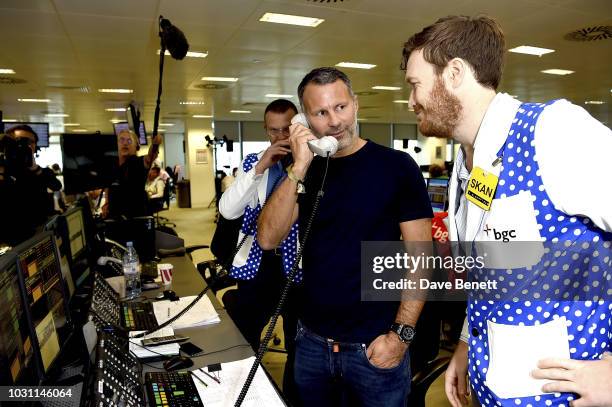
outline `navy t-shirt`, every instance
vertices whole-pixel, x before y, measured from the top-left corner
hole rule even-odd
[[[369,343],[379,335],[387,332],[394,321],[399,307],[399,302],[362,302],[360,263],[361,241],[398,241],[401,236],[399,224],[406,221],[434,217],[420,168],[408,154],[368,141],[361,149],[349,156],[330,159],[324,193],[305,246],[302,260],[303,270],[302,297],[300,303],[300,318],[307,328],[322,336],[339,341]],[[302,238],[312,211],[316,195],[321,185],[326,159],[316,156],[311,164],[305,180],[306,193],[298,197],[300,234]]]

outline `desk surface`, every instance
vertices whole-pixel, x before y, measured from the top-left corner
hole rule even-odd
[[[227,362],[247,358],[255,354],[232,320],[211,291],[207,291],[207,295],[219,315],[221,322],[213,325],[179,329],[174,333],[190,337],[190,342],[204,350],[204,355],[192,358],[196,369],[214,363]],[[200,293],[207,286],[188,256],[172,257],[163,259],[163,263],[174,264],[172,285],[155,290],[145,292],[145,297],[154,298],[157,294],[165,289],[172,289],[179,297],[194,296]],[[144,372],[156,370],[145,365],[143,367]],[[150,363],[150,364],[162,368],[162,362]]]

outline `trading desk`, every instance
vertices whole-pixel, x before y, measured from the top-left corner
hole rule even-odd
[[[177,329],[175,334],[190,337],[190,342],[203,349],[205,355],[191,358],[194,362],[194,368],[199,368],[214,363],[227,362],[247,358],[255,354],[225,310],[212,292],[208,290],[207,295],[219,315],[221,322],[216,324],[191,328]],[[188,256],[164,258],[163,262],[173,264],[173,280],[171,286],[163,286],[159,289],[143,292],[147,298],[153,298],[165,289],[171,289],[180,297],[197,295],[205,288],[206,284]],[[154,371],[151,367],[144,365],[143,372]],[[162,362],[152,363],[162,369]]]

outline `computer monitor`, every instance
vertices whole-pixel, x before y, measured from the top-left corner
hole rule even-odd
[[[108,187],[116,180],[118,171],[118,149],[116,136],[112,134],[61,134],[61,143],[63,162],[64,185],[66,194],[74,194]]]
[[[446,208],[447,194],[448,184],[449,180],[441,178],[429,178],[427,189],[433,210],[435,212],[443,212]]]
[[[69,298],[71,299],[74,293],[75,289],[73,277],[71,271],[69,260],[71,256],[70,251],[70,240],[68,236],[68,230],[64,217],[57,215],[55,215],[47,221],[43,230],[51,232],[54,240],[57,251],[57,255],[59,260],[63,279],[66,285]]]
[[[44,380],[57,359],[62,348],[71,336],[72,326],[68,310],[67,297],[64,286],[54,241],[50,232],[42,232],[20,245],[14,249],[17,255],[17,266],[24,303],[30,325],[30,331],[33,341],[34,356],[37,360],[38,372],[40,380]]]
[[[146,130],[144,121],[140,121],[139,130],[139,144],[142,145],[146,145],[148,144],[146,134]],[[127,130],[129,130],[129,126],[128,122],[118,122],[120,123],[115,123],[113,124],[115,133],[115,135],[118,135],[120,131]]]
[[[136,249],[139,259],[143,263],[153,261],[156,255],[156,247],[155,223],[153,217],[148,216],[144,217],[138,217],[125,220],[109,220],[105,221],[105,236],[110,239],[125,246],[127,242],[131,241]]]
[[[31,384],[29,379],[34,376],[34,370],[33,348],[30,329],[20,289],[15,252],[10,252],[0,257],[0,380],[0,385],[21,384]]]
[[[74,206],[61,215],[65,220],[69,244],[70,258],[72,273],[76,287],[80,287],[90,274],[88,250],[87,245],[87,238],[83,211],[80,206]]]
[[[49,123],[39,122],[5,122],[4,124],[5,132],[9,131],[10,129],[19,125],[27,125],[31,127],[37,134],[38,138],[37,146],[42,148],[43,147],[49,147]]]

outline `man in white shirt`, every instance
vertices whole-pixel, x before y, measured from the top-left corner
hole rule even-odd
[[[449,216],[451,240],[469,243],[477,242],[500,243],[526,242],[542,250],[533,262],[524,255],[501,259],[516,264],[511,267],[488,267],[504,269],[499,284],[508,290],[501,301],[498,296],[487,298],[470,293],[464,333],[446,374],[446,393],[454,407],[467,403],[468,386],[466,382],[468,370],[474,399],[483,405],[572,405],[579,406],[612,405],[609,383],[612,378],[612,361],[603,354],[611,349],[612,322],[610,242],[612,238],[612,190],[597,176],[606,172],[612,149],[612,132],[580,107],[563,100],[540,103],[522,103],[506,94],[496,93],[501,77],[505,49],[504,36],[496,21],[486,17],[471,18],[454,16],[441,19],[411,37],[405,44],[403,52],[407,81],[412,88],[410,102],[417,116],[419,130],[426,136],[452,138],[461,144],[449,186]],[[537,362],[540,356],[554,348],[567,357]],[[518,365],[541,369],[532,373],[527,368],[512,376]],[[533,377],[554,380],[543,388]],[[549,247],[562,244],[564,249],[551,251]],[[545,348],[539,354],[536,345]]]
[[[264,127],[271,144],[267,149],[257,154],[248,154],[240,165],[234,180],[223,193],[219,203],[219,212],[225,219],[232,220],[244,216],[238,241],[234,245],[242,244],[232,263],[229,275],[238,280],[238,290],[228,291],[223,298],[227,311],[255,351],[259,348],[261,331],[268,322],[278,302],[288,274],[294,261],[296,249],[288,244],[282,244],[274,250],[263,251],[256,240],[257,219],[261,210],[267,199],[286,176],[286,168],[291,158],[288,137],[292,118],[297,112],[297,108],[291,101],[284,99],[277,99],[267,106],[264,113]],[[282,314],[286,349],[288,353],[283,382],[283,392],[290,402],[295,400],[295,386],[293,377],[294,343],[297,327],[297,321],[293,307],[296,292],[295,288],[290,294]],[[297,236],[297,225],[293,230]]]

